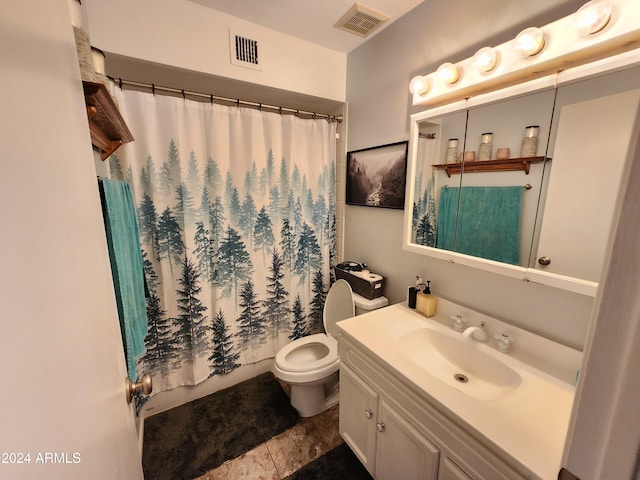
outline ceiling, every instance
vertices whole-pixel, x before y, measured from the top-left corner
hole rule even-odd
[[[363,37],[334,28],[335,23],[354,5],[354,0],[187,0],[201,5],[262,26],[339,52],[348,53],[363,43],[419,4],[425,0],[365,0],[357,3],[362,6],[375,10],[391,18],[363,39]]]

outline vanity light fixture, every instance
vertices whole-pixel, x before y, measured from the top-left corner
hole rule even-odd
[[[489,47],[484,47],[477,51],[473,58],[473,65],[476,70],[482,74],[488,73],[492,71],[497,67],[498,63],[498,52],[495,48]]]
[[[611,18],[612,8],[611,4],[605,0],[592,0],[583,5],[574,15],[572,22],[572,26],[580,36],[586,37],[602,30],[609,22]]]
[[[409,85],[409,89],[412,95],[418,94],[422,95],[426,94],[430,91],[431,87],[431,82],[429,78],[424,76],[419,75],[412,78]]]
[[[569,67],[575,67],[635,51],[640,55],[640,22],[640,0],[582,0],[582,7],[571,14],[543,26],[527,28],[511,39],[499,45],[479,49],[474,56],[441,65],[438,70],[424,75],[428,82],[428,86],[424,86],[422,79],[411,87],[414,105],[429,105],[434,106],[463,100],[524,82],[538,80],[552,81],[552,76],[557,75]]]
[[[524,57],[537,55],[544,47],[545,45],[544,35],[541,29],[536,27],[531,27],[524,30],[517,35],[514,41],[514,48]]]
[[[452,85],[456,83],[460,78],[460,72],[456,66],[451,63],[443,63],[437,70],[437,75],[439,79],[443,80],[446,84]]]

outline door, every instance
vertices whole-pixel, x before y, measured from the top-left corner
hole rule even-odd
[[[23,479],[45,478],[50,479],[137,480],[143,477],[132,407],[127,404],[124,390],[126,371],[108,255],[72,26],[66,0],[27,0],[19,2],[0,0],[0,75],[4,81],[0,94],[0,163],[3,169],[0,178],[0,319],[0,377],[2,381],[0,400],[0,478]]]
[[[365,382],[347,366],[343,363],[340,369],[340,393],[339,430],[341,435],[372,476],[375,474],[376,436],[376,422],[378,407],[378,394]]]
[[[439,449],[434,445],[392,406],[383,399],[380,399],[379,413],[376,425],[378,433],[378,446],[376,460],[376,479],[383,480],[436,480],[438,475]]]

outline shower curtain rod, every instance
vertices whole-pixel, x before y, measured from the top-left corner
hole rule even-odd
[[[206,98],[212,103],[215,101],[224,102],[231,104],[246,106],[260,110],[265,109],[273,110],[278,113],[289,113],[297,116],[302,115],[309,116],[314,119],[325,119],[330,122],[335,121],[341,124],[342,120],[342,115],[333,115],[313,112],[290,108],[243,100],[235,98],[225,97],[169,87],[160,86],[153,84],[138,82],[119,78],[107,77],[122,89],[123,85],[131,86],[150,89],[153,94],[157,92],[163,92],[181,94],[185,100],[187,95],[195,97]]]

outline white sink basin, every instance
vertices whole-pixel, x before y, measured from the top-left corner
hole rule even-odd
[[[434,317],[426,318],[401,303],[338,322],[340,355],[344,361],[364,370],[379,367],[358,355],[356,347],[361,347],[380,361],[379,366],[410,388],[415,395],[415,402],[424,401],[438,408],[482,439],[502,449],[503,453],[530,473],[526,478],[547,479],[557,478],[575,395],[575,375],[581,364],[583,353],[439,297],[438,311]],[[480,343],[452,330],[450,317],[462,313],[470,325],[479,325],[483,320],[489,333],[488,343]],[[511,354],[498,353],[492,334],[505,332],[515,339]],[[466,375],[468,382],[463,383],[454,379],[456,374]]]
[[[420,328],[404,334],[398,339],[397,344],[402,354],[424,372],[453,387],[471,396],[481,400],[494,400],[505,396],[516,390],[522,382],[522,377],[514,370],[483,349],[487,347],[471,339],[465,338],[460,334],[454,333],[448,334],[428,328]],[[495,355],[505,355],[500,352]]]

